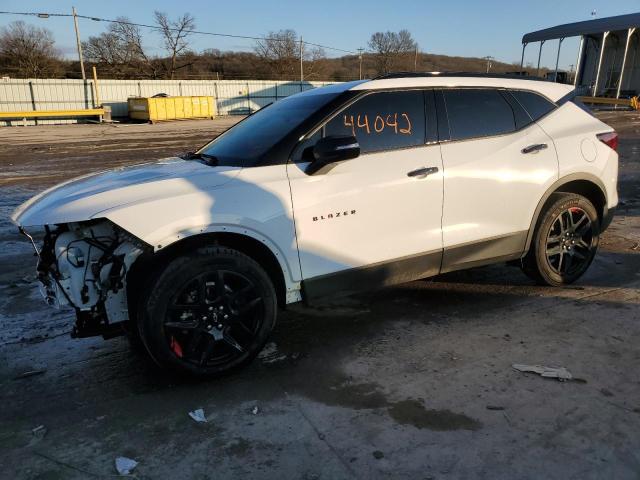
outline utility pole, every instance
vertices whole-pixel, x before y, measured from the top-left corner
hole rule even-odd
[[[414,72],[417,72],[417,64],[418,52],[418,48],[417,43],[415,48],[414,65]]]
[[[303,66],[303,39],[301,34],[300,39],[299,51],[300,61],[300,75],[301,89],[302,87],[302,83],[304,79]]]
[[[569,72],[567,80],[572,82],[573,84],[573,74],[574,64],[570,64],[569,67]]]
[[[487,56],[483,58],[487,61],[487,65],[486,72],[488,74],[490,69],[492,65],[492,60],[494,60],[494,57],[490,56]]]
[[[76,7],[72,7],[72,12],[74,23],[76,38],[77,44],[77,48],[80,64],[82,76],[82,80],[86,80],[86,76],[85,71],[83,59],[82,49],[79,32],[78,25],[77,14],[75,8]]]
[[[358,48],[359,56],[359,79],[362,80],[362,62],[363,58],[362,53],[364,49],[362,48]]]

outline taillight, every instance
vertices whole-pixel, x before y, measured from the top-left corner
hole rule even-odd
[[[599,140],[608,146],[615,151],[617,151],[619,140],[618,134],[615,132],[610,132],[606,133],[598,134],[597,137]]]

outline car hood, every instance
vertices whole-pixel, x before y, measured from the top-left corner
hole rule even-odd
[[[100,218],[100,213],[117,207],[173,196],[178,196],[200,191],[207,191],[231,181],[240,171],[240,167],[215,167],[193,160],[188,161],[177,157],[172,157],[156,162],[125,167],[79,177],[53,187],[32,198],[17,208],[11,216],[12,221],[21,227],[47,225],[84,221],[94,218]]]

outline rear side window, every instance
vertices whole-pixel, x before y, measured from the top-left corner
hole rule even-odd
[[[551,111],[555,108],[554,104],[542,96],[532,92],[515,90],[510,92],[526,110],[534,121],[537,120]]]
[[[451,139],[456,140],[505,134],[515,131],[516,127],[514,112],[509,104],[498,90],[482,89],[463,89],[455,90],[443,90],[449,123]]]
[[[324,128],[324,135],[352,135],[356,137],[360,145],[361,153],[367,153],[423,145],[425,141],[425,131],[426,125],[423,92],[418,90],[373,93],[365,96],[348,107],[327,123]]]

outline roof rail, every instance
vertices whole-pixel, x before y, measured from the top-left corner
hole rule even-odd
[[[404,78],[427,77],[460,77],[483,78],[504,78],[528,80],[546,81],[546,79],[537,76],[516,74],[512,73],[488,73],[466,72],[401,72],[392,72],[375,77],[371,80]]]

